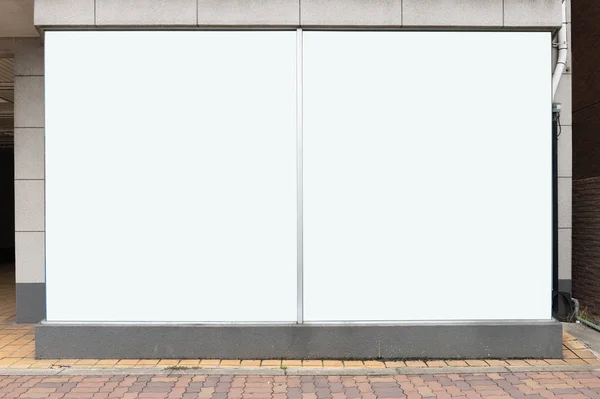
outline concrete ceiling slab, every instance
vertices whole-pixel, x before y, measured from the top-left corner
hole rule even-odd
[[[34,25],[33,15],[34,9],[34,0],[0,0],[0,37],[38,37],[39,34]]]

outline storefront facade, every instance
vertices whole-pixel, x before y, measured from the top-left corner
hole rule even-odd
[[[561,325],[552,319],[552,269],[553,235],[552,107],[553,38],[562,24],[561,1],[470,1],[300,2],[124,1],[35,1],[35,20],[44,44],[28,50],[34,74],[21,76],[29,97],[14,126],[43,131],[43,166],[38,178],[16,183],[17,203],[20,193],[29,199],[17,206],[16,228],[42,239],[43,285],[28,286],[30,302],[37,296],[44,310],[35,334],[37,358],[213,357],[218,358],[545,358],[561,356]]]

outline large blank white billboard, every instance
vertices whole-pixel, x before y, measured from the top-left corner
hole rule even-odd
[[[550,33],[485,32],[304,32],[304,313],[306,321],[392,321],[518,319],[551,319],[551,46]]]
[[[296,323],[298,308],[309,323],[502,320],[547,320],[551,318],[551,33],[529,32],[386,32],[104,31],[100,32],[46,32],[46,241],[47,319],[56,322],[235,322]]]
[[[179,322],[288,322],[296,319],[296,86],[296,32],[156,32],[46,32],[46,234],[47,320],[54,321]]]

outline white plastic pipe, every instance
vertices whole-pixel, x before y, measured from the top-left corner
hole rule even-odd
[[[552,80],[552,94],[554,99],[558,86],[565,68],[568,53],[567,30],[566,5],[566,0],[562,0],[562,24],[561,28],[558,33],[558,54],[557,63],[555,67]]]

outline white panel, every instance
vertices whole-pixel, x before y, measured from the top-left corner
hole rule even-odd
[[[433,32],[306,32],[304,38],[304,273],[305,320],[310,321],[387,321],[518,319],[551,319],[551,162],[550,33]]]
[[[47,319],[51,321],[183,322],[223,322],[290,321],[296,320],[296,241],[295,78],[296,57],[295,32],[46,32]]]

